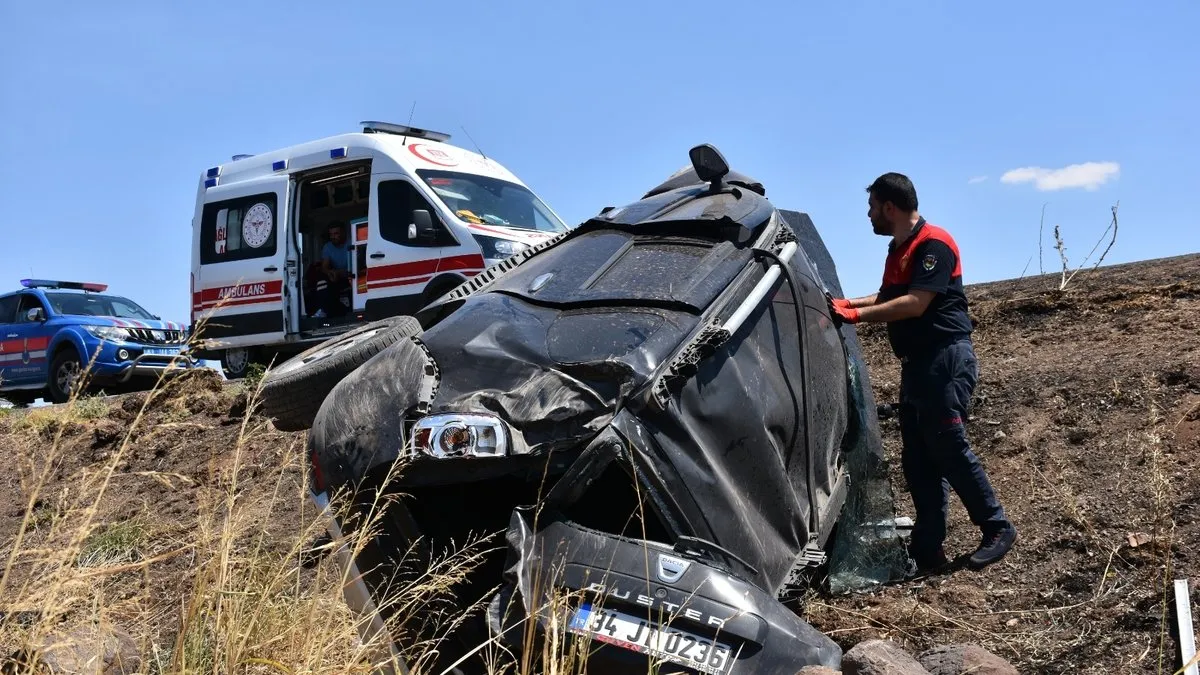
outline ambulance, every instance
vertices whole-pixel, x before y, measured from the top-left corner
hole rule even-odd
[[[252,363],[281,362],[290,355],[377,319],[412,313],[497,262],[568,230],[568,226],[522,181],[493,158],[449,144],[449,134],[403,125],[367,120],[360,131],[337,135],[261,154],[233,156],[232,161],[207,169],[200,178],[192,224],[191,323],[198,358],[219,360],[228,378],[243,377]],[[323,257],[342,260],[338,265],[322,264]]]

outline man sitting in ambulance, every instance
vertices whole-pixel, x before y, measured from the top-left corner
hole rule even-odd
[[[328,240],[321,251],[321,271],[329,281],[319,295],[319,311],[313,316],[322,317],[339,317],[349,312],[350,285],[349,281],[351,277],[350,269],[353,246],[346,241],[345,228],[341,222],[333,221],[327,227]]]

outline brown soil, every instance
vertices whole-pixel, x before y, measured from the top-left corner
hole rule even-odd
[[[1064,293],[1056,291],[1057,276],[969,287],[982,375],[970,427],[971,437],[1021,535],[1015,549],[1004,561],[981,572],[967,571],[888,587],[878,593],[813,599],[807,617],[847,648],[866,638],[888,636],[915,653],[942,643],[979,642],[1028,673],[1170,673],[1177,667],[1169,582],[1187,576],[1200,588],[1200,361],[1200,254],[1081,273]],[[234,386],[203,375],[180,380],[153,405],[135,429],[96,514],[98,526],[136,519],[149,533],[137,560],[168,556],[159,562],[99,578],[114,620],[136,636],[170,647],[196,567],[197,515],[216,511],[230,494],[233,467],[238,467],[238,503],[264,504],[248,533],[262,533],[266,547],[283,556],[313,515],[299,496],[304,434],[283,434],[254,418],[239,452],[245,398]],[[20,548],[33,551],[53,549],[52,514],[63,504],[78,506],[81,487],[98,476],[123,443],[146,394],[104,399],[102,410],[85,415],[39,410],[0,413],[0,444],[9,460],[0,464],[0,561],[6,561],[26,512],[35,526]],[[879,327],[860,327],[879,402],[896,399],[898,368]],[[899,434],[894,418],[882,425],[900,515],[912,513],[899,468]],[[978,539],[958,501],[951,501],[950,554],[969,554]],[[56,438],[61,449],[41,498],[29,509],[29,488]],[[19,563],[0,599],[0,613],[40,609],[12,605],[13,588],[31,580]],[[1192,599],[1200,610],[1200,590]]]
[[[218,548],[212,544],[225,530],[248,540],[237,547],[244,550],[261,533],[265,556],[286,556],[303,524],[311,522],[313,515],[300,496],[302,434],[282,434],[254,415],[243,429],[247,395],[209,370],[181,376],[155,393],[143,392],[20,411],[5,411],[0,418],[0,444],[9,460],[0,464],[0,565],[7,564],[23,522],[27,522],[17,558],[0,597],[0,619],[26,612],[16,623],[0,624],[0,660],[11,651],[21,624],[50,612],[52,623],[74,622],[97,610],[139,640],[144,654],[154,645],[170,654],[186,607],[197,585],[196,575]],[[95,564],[96,576],[87,577],[88,569],[53,577],[60,555],[94,506],[88,541],[101,542],[111,526],[134,523],[139,534],[121,552],[125,559]],[[67,567],[86,567],[87,544]],[[103,609],[79,601],[93,592],[103,601]],[[83,594],[71,587],[81,582],[95,587]],[[47,602],[46,584],[62,584]],[[43,474],[48,477],[36,496],[32,491]],[[232,514],[241,521],[236,527],[224,527]],[[202,533],[201,522],[214,527]]]
[[[1200,605],[1200,422],[1200,254],[1082,272],[1060,293],[1057,275],[969,287],[981,377],[970,422],[970,437],[1020,535],[1015,548],[1002,562],[978,572],[964,568],[947,575],[891,586],[878,593],[821,599],[810,604],[809,620],[847,647],[866,638],[886,636],[917,652],[945,643],[978,642],[1013,663],[1024,673],[1170,673],[1179,667],[1171,585],[1175,578],[1190,577],[1194,607]],[[859,327],[879,403],[896,402],[899,371],[880,326]],[[899,464],[899,425],[893,417],[881,423],[899,515],[913,514]],[[979,534],[952,492],[947,555],[966,556],[977,546]]]

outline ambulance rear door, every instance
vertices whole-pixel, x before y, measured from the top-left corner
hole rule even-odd
[[[291,290],[288,286],[286,261],[289,243],[290,178],[285,175],[266,177],[210,187],[206,190],[200,224],[198,273],[193,281],[192,297],[196,328],[201,331],[199,337],[213,348],[221,349],[278,343],[285,339]]]

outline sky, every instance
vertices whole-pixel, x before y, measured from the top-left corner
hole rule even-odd
[[[712,142],[737,170],[763,181],[774,204],[811,215],[833,256],[847,295],[869,294],[878,287],[888,240],[871,233],[864,187],[882,172],[899,171],[914,179],[923,215],[956,236],[968,285],[1038,271],[1038,220],[1045,207],[1044,269],[1061,270],[1050,232],[1059,224],[1072,266],[1093,250],[1119,201],[1119,236],[1104,264],[1200,252],[1195,195],[1200,194],[1198,111],[1200,107],[1200,3],[1188,0],[967,3],[949,0],[716,3],[467,1],[453,3],[359,2],[4,2],[0,6],[6,39],[1,42],[0,160],[0,288],[15,288],[26,276],[102,282],[167,319],[188,320],[191,222],[201,173],[237,153],[256,153],[357,129],[362,119],[408,123],[453,134],[452,143],[479,147],[513,171],[571,225],[609,206],[631,201],[687,163],[690,146]]]

